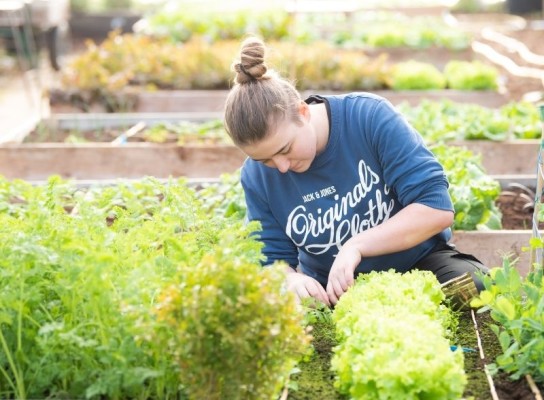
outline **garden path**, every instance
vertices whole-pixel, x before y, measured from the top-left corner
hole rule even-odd
[[[0,144],[21,141],[26,133],[29,131],[29,127],[35,126],[36,122],[42,118],[48,116],[48,103],[44,97],[49,83],[51,82],[51,73],[48,67],[42,66],[38,69],[24,72],[18,71],[10,71],[0,76]]]

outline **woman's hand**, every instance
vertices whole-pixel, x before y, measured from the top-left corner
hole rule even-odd
[[[335,305],[342,294],[346,292],[349,287],[353,285],[354,281],[354,271],[361,261],[362,257],[359,250],[356,246],[350,245],[348,241],[341,249],[337,255],[329,273],[328,281],[326,291],[331,304]]]
[[[336,257],[330,271],[326,290],[330,301],[334,306],[340,297],[354,283],[354,273],[363,256],[367,258],[392,253],[409,249],[427,239],[449,227],[453,222],[453,211],[436,209],[420,204],[414,203],[407,206],[393,217],[383,223],[355,235],[345,242]]]
[[[330,306],[329,298],[325,290],[319,282],[313,278],[304,274],[296,272],[291,268],[289,266],[286,275],[286,285],[288,290],[296,294],[299,301],[305,298],[312,297],[328,306]]]

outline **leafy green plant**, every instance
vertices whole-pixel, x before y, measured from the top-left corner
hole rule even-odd
[[[129,398],[136,399],[159,398],[186,398],[186,388],[190,383],[180,365],[177,351],[164,351],[177,339],[176,332],[157,319],[157,302],[160,295],[182,283],[184,290],[197,291],[184,277],[191,277],[196,264],[209,271],[204,257],[227,243],[225,252],[221,257],[221,266],[240,263],[248,268],[238,272],[242,283],[250,267],[256,271],[261,256],[260,247],[253,236],[257,224],[246,224],[239,216],[210,218],[202,203],[183,180],[161,183],[151,178],[133,183],[120,183],[114,186],[79,189],[57,177],[52,177],[46,186],[33,186],[27,182],[0,180],[0,284],[3,289],[0,301],[0,398]],[[268,313],[262,321],[259,339],[271,349],[293,348],[303,345],[285,333],[283,322],[290,321],[291,333],[303,331],[294,327],[297,314],[281,315]],[[241,285],[254,290],[264,284],[270,300],[277,299],[267,310],[290,301],[280,290],[271,272],[263,273],[267,284],[254,273],[254,281],[242,284],[231,273],[222,288],[226,290]],[[291,363],[284,358],[268,377],[279,385],[281,372]],[[243,311],[229,315],[230,324],[240,324],[239,317],[246,316]],[[255,299],[249,290],[243,301]],[[245,305],[235,304],[235,308],[244,309]],[[292,340],[286,344],[279,338]]]
[[[393,65],[389,79],[389,86],[395,90],[426,90],[441,89],[445,88],[446,84],[445,78],[437,68],[431,64],[410,60],[412,61],[403,62]]]
[[[406,47],[415,49],[446,48],[453,50],[459,50],[468,48],[471,39],[471,35],[459,29],[444,26],[443,22],[434,17],[415,17],[408,18],[399,14],[389,13],[373,14],[371,21],[366,20],[344,36],[345,42],[352,46],[379,48],[385,49]],[[342,32],[335,35],[337,41]]]
[[[494,67],[483,63],[477,60],[470,62],[466,61],[452,60],[447,63],[444,69],[444,75],[447,82],[447,86],[452,89],[465,90],[495,90],[498,86],[498,70]]]
[[[518,379],[529,373],[537,382],[544,382],[544,366],[541,362],[544,358],[544,319],[544,289],[543,270],[541,264],[532,269],[524,278],[510,259],[504,258],[502,267],[491,268],[490,274],[482,277],[485,290],[481,292],[478,298],[474,299],[471,303],[480,313],[489,311],[491,318],[497,323],[490,326],[497,336],[502,352],[490,366],[493,372],[503,371],[507,373],[514,379]],[[542,242],[538,241],[530,245],[542,248]]]
[[[398,108],[408,120],[423,136],[428,143],[437,143],[455,140],[483,140],[502,141],[512,139],[535,139],[541,136],[541,125],[537,109],[534,105],[528,102],[511,102],[501,107],[495,108],[490,108],[475,104],[457,103],[450,100],[444,100],[436,101],[424,100],[415,106],[404,103],[400,104]]]
[[[449,147],[442,144],[431,146],[431,149],[443,166],[450,183],[449,192],[454,205],[455,215],[453,230],[476,230],[501,229],[501,213],[496,203],[501,191],[500,183],[486,174],[481,164],[480,157],[464,147]]]
[[[463,393],[466,379],[463,368],[463,352],[451,351],[448,337],[452,337],[451,327],[457,326],[454,314],[442,304],[445,297],[435,276],[427,271],[417,271],[401,274],[391,270],[360,275],[353,286],[341,297],[333,313],[339,345],[335,347],[331,366],[338,376],[336,384],[340,391],[355,399],[418,399],[425,398],[458,399]]]
[[[231,40],[239,40],[249,33],[258,35],[267,41],[283,40],[289,37],[292,20],[290,15],[282,11],[268,10],[259,12],[241,11],[223,12],[205,11],[191,11],[184,7],[172,10],[170,6],[168,10],[160,10],[146,17],[137,33],[151,36],[165,38],[175,43],[185,43],[196,36],[205,37],[208,41]]]
[[[511,127],[514,137],[520,139],[535,139],[540,138],[542,134],[541,121],[537,106],[532,103],[524,101],[512,102],[500,108],[500,113],[511,121]]]
[[[283,387],[290,372],[307,351],[309,339],[301,324],[302,312],[298,310],[292,294],[281,292],[284,279],[283,265],[263,269],[260,265],[232,257],[232,243],[223,243],[211,254],[203,258],[200,263],[183,271],[180,284],[170,286],[159,297],[156,309],[158,321],[166,324],[175,333],[172,339],[168,334],[168,349],[176,355],[191,399],[244,399],[251,398],[274,399]]]
[[[220,178],[220,184],[211,183],[202,185],[204,186],[197,191],[197,197],[202,200],[203,208],[212,215],[216,215],[220,217],[236,217],[243,219],[246,214],[246,206],[244,193],[240,181],[240,169],[236,172],[231,174],[223,174]]]

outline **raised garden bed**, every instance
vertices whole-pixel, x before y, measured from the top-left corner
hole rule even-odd
[[[525,178],[532,178],[536,179],[536,173],[540,143],[539,139],[522,139],[520,140],[494,141],[488,140],[477,140],[449,142],[448,144],[465,147],[474,153],[481,154],[481,158],[482,164],[487,173],[498,178],[513,179],[517,176]]]
[[[114,180],[119,178],[139,179],[145,176],[153,176],[159,179],[182,176],[192,180],[208,181],[219,178],[221,174],[235,172],[243,163],[245,155],[233,145],[214,142],[188,142],[181,145],[174,140],[164,143],[154,143],[144,142],[139,138],[119,144],[112,143],[122,134],[142,121],[149,126],[162,122],[173,122],[186,120],[205,121],[219,114],[125,114],[85,114],[57,116],[47,121],[48,125],[59,128],[55,143],[42,134],[35,133],[35,138],[29,135],[23,144],[0,145],[0,170],[7,179],[23,179],[36,182],[43,182],[53,175],[84,182]],[[504,230],[497,231],[455,231],[453,240],[462,251],[474,254],[490,267],[501,265],[503,256],[507,254],[520,258],[520,272],[525,275],[529,264],[529,253],[523,250],[531,236],[531,209],[522,204],[518,206],[508,202],[512,197],[502,197],[502,215],[509,220],[503,223]],[[471,141],[456,143],[483,153],[482,161],[491,176],[509,173],[509,182],[522,176],[534,186],[535,180],[524,175],[535,169],[538,143],[532,140],[511,142]],[[71,143],[62,142],[70,130],[87,130],[87,140],[96,140],[97,131],[101,136],[101,142]],[[520,211],[514,216],[505,213],[516,208]],[[532,195],[524,194],[525,204]],[[503,186],[508,191],[507,180]],[[511,153],[519,156],[511,158]]]
[[[153,113],[164,112],[222,112],[228,92],[224,90],[158,90],[156,91],[131,91],[121,95],[116,101],[124,106],[127,112]],[[446,90],[417,90],[409,91],[377,90],[372,92],[385,97],[394,104],[399,104],[403,102],[407,102],[412,105],[418,104],[423,100],[438,100],[449,99],[455,102],[473,103],[488,107],[499,107],[508,103],[508,96],[504,93],[493,91],[462,91],[450,89]],[[90,105],[77,99],[77,95],[57,90],[53,92],[50,98],[50,106],[52,114],[63,113],[69,113],[90,111],[95,112],[108,112],[106,106],[97,103]],[[310,92],[305,90],[301,93],[303,98],[313,93],[326,94],[339,94],[340,92],[318,90]]]
[[[15,178],[36,181],[45,180],[50,176],[55,174],[65,178],[83,180],[123,178],[136,179],[148,176],[163,178],[184,176],[188,178],[198,178],[219,177],[221,173],[233,172],[241,166],[245,156],[240,150],[233,146],[211,139],[207,141],[191,141],[181,144],[174,139],[165,139],[165,143],[154,143],[146,142],[136,136],[124,140],[123,135],[139,124],[151,126],[161,123],[173,123],[181,121],[200,121],[209,119],[213,115],[185,114],[168,115],[139,115],[127,114],[123,116],[105,115],[96,115],[90,118],[82,118],[75,116],[41,121],[52,130],[46,134],[37,129],[25,138],[25,142],[21,144],[7,144],[0,147],[0,168],[2,175],[9,179]],[[83,135],[92,141],[81,143],[69,143],[63,142],[71,131],[86,131]]]
[[[159,144],[137,142],[127,143],[122,146],[113,146],[109,143],[124,131],[140,122],[150,126],[162,123],[173,123],[179,121],[202,121],[219,120],[222,114],[218,112],[199,112],[193,111],[186,113],[136,113],[60,114],[42,121],[53,132],[59,132],[53,138],[41,137],[35,133],[27,135],[23,144],[11,144],[0,147],[1,156],[0,163],[4,176],[11,178],[34,179],[43,179],[52,173],[57,173],[67,177],[79,179],[106,179],[118,176],[130,178],[139,177],[146,169],[160,177],[179,174],[185,170],[179,167],[179,161],[190,156],[184,154],[192,154],[193,149],[186,145],[186,151],[171,144]],[[480,140],[467,140],[451,142],[451,145],[465,147],[474,153],[481,155],[482,164],[488,174],[500,180],[519,181],[533,181],[536,177],[536,169],[540,142],[536,139],[502,141]],[[216,177],[223,172],[231,172],[240,166],[244,158],[240,151],[217,145],[217,152],[210,146],[204,147],[200,144],[193,152],[200,152],[219,153],[219,159],[227,155],[223,164],[214,169],[196,169],[189,174],[193,177]],[[112,130],[96,144],[96,134],[88,133],[87,143],[63,143],[66,131],[94,131],[109,129]],[[155,163],[155,157],[148,158],[144,156],[145,151],[160,158],[160,152],[164,151],[163,161],[168,159],[171,163]],[[99,162],[95,167],[102,172],[96,172],[88,166]],[[117,149],[116,158],[110,156]],[[124,172],[122,165],[129,169]],[[210,160],[216,159],[210,154]],[[40,153],[36,160],[36,152]],[[51,164],[45,162],[53,160]]]
[[[24,138],[24,143],[0,145],[0,167],[5,177],[34,180],[45,179],[52,174],[59,174],[67,178],[84,179],[138,178],[146,174],[161,178],[184,175],[192,177],[217,177],[222,173],[235,171],[242,163],[245,157],[242,152],[230,145],[207,143],[178,145],[172,141],[168,143],[147,143],[140,140],[117,145],[110,143],[127,130],[142,121],[146,126],[183,121],[201,122],[220,119],[222,113],[205,112],[167,113],[75,114],[57,115],[41,122],[49,128],[48,136],[35,130]],[[499,179],[514,181],[535,181],[539,140],[526,140],[494,141],[475,140],[451,142],[452,145],[466,147],[474,153],[481,154],[482,164],[488,174]],[[88,131],[86,143],[64,143],[68,131]],[[101,132],[102,138],[97,138],[97,131]]]
[[[526,378],[514,381],[504,374],[489,376],[486,372],[486,365],[490,364],[500,352],[500,346],[496,337],[488,325],[493,322],[488,313],[480,313],[465,311],[460,314],[458,333],[458,345],[468,349],[464,354],[466,371],[468,382],[465,388],[464,398],[469,399],[488,400],[492,399],[511,400],[540,400]],[[330,361],[332,354],[332,348],[337,344],[330,334],[330,328],[324,323],[316,324],[313,333],[314,339],[313,344],[315,351],[311,358],[307,362],[299,364],[300,372],[292,377],[297,389],[289,391],[288,400],[312,400],[319,398],[334,400],[344,400],[349,397],[340,395],[334,387],[334,376],[330,369]],[[544,388],[541,384],[535,388],[541,392]]]
[[[98,144],[50,144],[6,145],[0,148],[0,168],[3,176],[10,179],[21,178],[29,180],[44,180],[53,173],[69,179],[102,179],[123,178],[137,179],[146,176],[153,176],[163,178],[172,177],[204,178],[234,171],[239,168],[245,158],[244,154],[234,146],[218,145],[190,145],[135,143],[114,146],[106,143]]]

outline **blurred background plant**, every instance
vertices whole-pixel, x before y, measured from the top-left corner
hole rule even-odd
[[[110,11],[129,11],[145,13],[149,12],[166,3],[166,0],[70,0],[71,11],[75,12],[92,13],[96,13]]]

